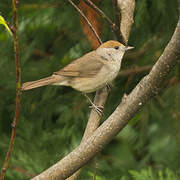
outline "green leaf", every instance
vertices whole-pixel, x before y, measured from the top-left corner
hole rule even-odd
[[[0,16],[0,24],[4,25],[5,27],[11,35],[12,37],[12,32],[9,28],[6,22],[2,16]]]

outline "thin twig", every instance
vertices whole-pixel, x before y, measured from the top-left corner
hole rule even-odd
[[[13,169],[12,170],[22,174],[22,175],[27,176],[28,179],[28,177],[31,178],[33,177],[37,174],[29,172],[23,168],[21,167],[17,167],[17,165],[11,165],[13,164],[9,165],[9,168]]]
[[[115,34],[118,40],[122,42],[123,42],[123,39],[120,32],[120,28],[113,22],[112,21],[104,12],[91,1],[89,0],[83,0],[86,4],[92,8],[103,18],[110,24],[112,30]]]
[[[89,0],[83,0],[86,4],[92,8],[103,18],[111,25],[113,29],[118,28],[117,26],[116,28],[116,24],[112,22],[110,18],[99,8],[92,2]]]
[[[73,3],[72,0],[68,0],[72,5],[72,6],[76,7],[75,8],[86,21],[92,31],[96,37],[100,44],[102,44],[102,42],[96,31],[93,27],[89,20],[87,18],[84,14],[76,5],[76,4]]]
[[[19,58],[19,47],[17,31],[18,29],[18,22],[17,11],[18,1],[16,0],[12,0],[13,10],[13,18],[14,22],[13,31],[14,51],[15,57],[16,75],[16,105],[14,119],[12,125],[12,129],[10,141],[9,146],[9,148],[1,171],[0,180],[3,180],[5,175],[5,173],[8,167],[9,163],[9,162],[13,148],[13,147],[15,140],[16,134],[16,130],[18,123],[20,115],[20,101],[21,95],[20,91],[21,85],[21,74]]]

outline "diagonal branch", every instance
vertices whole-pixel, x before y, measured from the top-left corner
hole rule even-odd
[[[154,66],[149,74],[143,78],[130,94],[124,98],[122,102],[116,109],[112,114],[85,142],[81,143],[78,147],[65,157],[57,163],[39,175],[32,180],[64,179],[72,174],[85,164],[104,148],[104,146],[110,142],[125,126],[130,120],[143,106],[148,100],[157,94],[162,87],[163,83],[167,78],[170,72],[180,59],[180,17],[175,31],[170,41],[165,49],[163,53]]]
[[[76,7],[75,8],[86,21],[92,31],[98,40],[100,45],[101,43],[102,45],[102,42],[100,38],[94,28],[89,21],[82,11],[71,1],[73,0],[68,0],[72,5],[72,6]]]
[[[124,39],[120,30],[120,23],[121,17],[120,10],[117,3],[117,0],[112,0],[114,11],[114,19],[115,23],[118,27],[117,32],[117,34],[121,34],[118,36],[116,34],[116,36],[121,43],[122,41],[124,45],[125,42]]]
[[[82,139],[81,143],[85,142],[88,137],[90,137],[93,133],[99,126],[100,125],[101,117],[96,111],[92,110],[91,110],[87,125]],[[99,106],[103,106],[104,107],[106,100],[108,96],[109,92],[106,87],[102,89],[97,91],[95,96],[94,101],[93,103]],[[67,178],[67,180],[73,180],[77,178],[80,173],[80,170],[78,170],[78,171],[71,176],[72,177]]]
[[[103,18],[111,25],[114,30],[119,27],[116,27],[116,26],[106,14],[91,1],[89,0],[83,0],[84,2],[92,8],[98,13],[99,13],[99,15]]]
[[[108,22],[111,27],[112,30],[115,34],[118,40],[118,41],[123,42],[123,38],[120,31],[119,26],[119,24],[116,24],[113,22],[112,21],[105,13],[90,0],[83,0],[84,2],[92,8],[103,18]]]

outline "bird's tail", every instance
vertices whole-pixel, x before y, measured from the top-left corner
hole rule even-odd
[[[30,82],[23,83],[22,88],[23,92],[25,90],[27,90],[39,87],[44,86],[55,83],[60,82],[63,80],[61,76],[57,77],[58,76],[53,76],[52,74],[52,76],[38,80],[34,81],[30,81]]]

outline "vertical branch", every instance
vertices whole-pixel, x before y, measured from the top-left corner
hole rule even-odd
[[[128,41],[130,33],[131,28],[134,22],[133,18],[134,14],[135,4],[135,0],[117,0],[117,6],[119,7],[121,16],[120,28],[123,38],[124,42],[125,40],[125,45],[129,44],[128,43]]]
[[[15,60],[16,78],[16,103],[14,119],[12,124],[12,128],[10,141],[8,151],[6,155],[5,161],[2,168],[0,178],[0,180],[3,180],[5,175],[5,173],[8,167],[9,163],[9,162],[13,148],[14,142],[15,142],[16,130],[20,115],[20,102],[21,94],[20,90],[21,86],[21,74],[19,58],[19,47],[17,31],[18,29],[18,19],[17,12],[18,0],[12,0],[13,12],[13,19],[14,23],[13,28],[13,36],[14,48]]]

